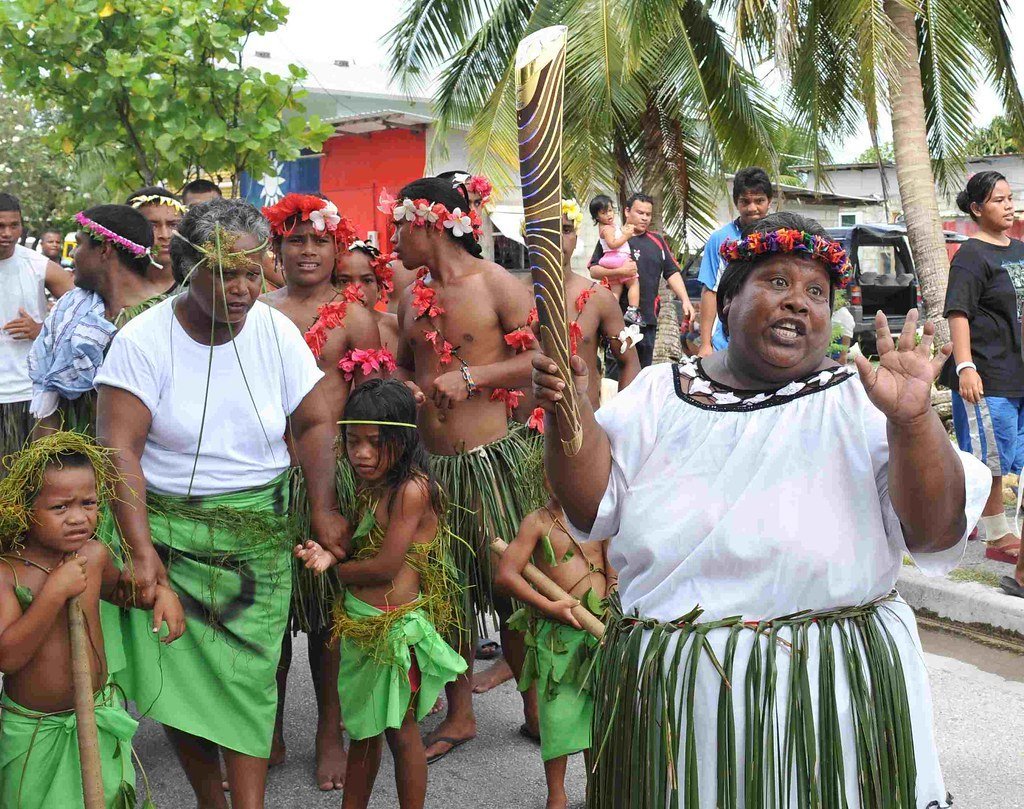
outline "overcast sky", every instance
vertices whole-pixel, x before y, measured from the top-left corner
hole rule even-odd
[[[283,46],[292,61],[332,62],[336,59],[349,59],[361,65],[385,65],[388,57],[379,41],[396,22],[404,5],[402,0],[287,0],[292,12],[285,28],[267,38],[269,46]],[[985,124],[1001,111],[1001,104],[991,88],[980,85],[976,100],[978,124]],[[834,157],[840,161],[853,159],[871,144],[865,127],[857,136],[834,148]],[[1009,31],[1024,31],[1024,0],[1010,0],[1011,12]],[[1024,46],[1018,45],[1015,50],[1014,59],[1019,77],[1024,81]],[[881,137],[883,141],[891,140],[888,119],[882,123]]]

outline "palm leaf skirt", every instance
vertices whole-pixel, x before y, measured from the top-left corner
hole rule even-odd
[[[460,454],[431,456],[432,470],[449,501],[448,525],[452,533],[461,540],[452,544],[452,561],[463,580],[463,642],[473,629],[486,635],[485,617],[495,618],[491,578],[490,542],[497,536],[511,542],[525,516],[542,505],[548,499],[543,489],[543,440],[519,424],[510,423],[508,433],[504,438]]]
[[[292,596],[290,626],[292,632],[317,633],[330,632],[333,626],[333,610],[335,602],[341,594],[341,587],[333,570],[321,575],[317,575],[308,570],[298,560],[292,559]],[[293,468],[291,474],[291,490],[289,511],[295,531],[295,545],[311,538],[309,503],[304,479],[300,469]],[[338,500],[343,516],[351,520],[357,518],[353,511],[355,500],[355,481],[352,468],[345,458],[339,457],[337,462],[336,485]]]
[[[622,614],[616,602],[605,637],[595,690],[594,749],[596,757],[588,791],[588,809],[649,809],[714,807],[730,809],[916,809],[917,768],[906,681],[898,647],[881,611],[892,610],[893,595],[867,605],[814,614],[806,613],[759,623],[746,623],[737,618],[698,624],[699,608],[669,624]],[[719,680],[717,708],[700,712],[712,721],[695,721],[695,700],[701,699],[697,673]],[[714,645],[725,654],[717,655],[708,634],[718,632]],[[845,771],[854,760],[856,773]]]
[[[25,448],[35,421],[29,413],[29,401],[0,404],[0,458],[4,458]],[[6,471],[4,466],[0,463],[0,477],[6,476]]]

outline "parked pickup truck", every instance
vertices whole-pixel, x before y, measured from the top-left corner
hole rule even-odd
[[[884,312],[894,333],[902,329],[908,310],[921,306],[922,301],[914,262],[905,226],[897,224],[859,224],[854,226],[826,228],[831,238],[844,244],[854,270],[854,278],[847,290],[850,310],[855,320],[855,340],[859,342],[863,353],[869,356],[877,353],[874,335],[874,320],[878,311]],[[966,236],[949,231],[944,231],[947,246],[968,240]]]

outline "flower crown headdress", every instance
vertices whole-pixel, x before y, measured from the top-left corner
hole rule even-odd
[[[154,260],[151,247],[146,247],[118,234],[86,216],[83,212],[78,212],[74,218],[80,227],[93,238],[102,242],[108,242],[114,244],[135,257],[147,257],[153,266],[162,267]]]
[[[481,205],[486,206],[490,204],[493,193],[493,186],[489,179],[482,175],[471,175],[465,182],[466,189],[470,192],[479,194],[481,198]]]
[[[575,230],[579,230],[583,222],[583,213],[578,202],[574,199],[561,199],[561,213],[572,222]]]
[[[173,197],[160,194],[133,196],[129,201],[129,205],[133,208],[137,209],[143,206],[151,204],[156,204],[165,205],[172,208],[177,212],[183,214],[187,212],[188,208],[181,202]]]
[[[482,227],[478,214],[471,209],[464,212],[458,207],[451,211],[443,204],[420,198],[415,199],[407,198],[400,200],[385,189],[379,197],[378,210],[388,215],[396,226],[408,221],[414,227],[431,227],[438,231],[449,230],[456,239],[469,234],[475,240],[479,240]]]
[[[371,263],[379,288],[379,300],[383,303],[387,303],[390,295],[394,289],[393,279],[394,273],[389,263],[396,258],[396,254],[392,253],[385,254],[380,252],[375,246],[361,239],[357,239],[349,243],[348,251],[359,251],[364,253],[371,259]]]
[[[769,232],[753,232],[740,240],[727,240],[720,248],[720,256],[728,262],[743,261],[753,261],[759,256],[774,253],[799,253],[823,262],[827,267],[837,287],[844,288],[848,285],[852,277],[852,268],[847,255],[841,244],[825,237],[789,228],[780,228]]]
[[[262,214],[269,221],[273,235],[287,237],[301,221],[309,221],[317,234],[328,232],[334,234],[338,245],[346,247],[355,239],[355,232],[348,219],[340,215],[334,203],[316,195],[286,194],[276,205],[262,207]]]

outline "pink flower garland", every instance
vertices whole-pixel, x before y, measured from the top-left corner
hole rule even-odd
[[[339,369],[343,372],[345,380],[349,382],[353,380],[357,371],[365,377],[372,373],[383,370],[387,375],[393,373],[397,366],[393,354],[386,348],[379,349],[353,349],[343,355],[338,364]]]
[[[123,248],[136,257],[149,256],[151,253],[151,249],[134,242],[112,231],[84,215],[84,212],[80,212],[75,215],[75,221],[87,232],[95,238],[113,243]]]

